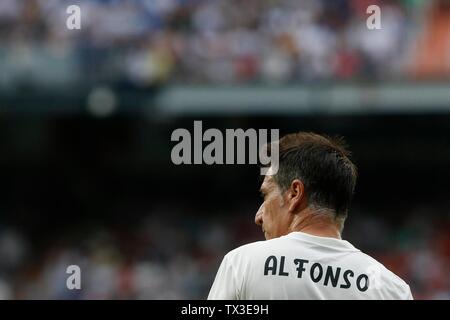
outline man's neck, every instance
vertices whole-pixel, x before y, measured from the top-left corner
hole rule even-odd
[[[306,208],[301,212],[294,216],[294,218],[290,225],[289,232],[296,232],[294,231],[310,234],[315,236],[326,237],[341,239],[341,232],[343,225],[343,219],[336,219],[334,213],[324,210],[315,210],[310,208]]]

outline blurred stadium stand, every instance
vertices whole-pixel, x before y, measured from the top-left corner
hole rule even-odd
[[[402,1],[356,0],[304,0],[300,1],[284,0],[273,1],[265,0],[234,1],[212,0],[156,0],[140,1],[98,0],[58,1],[33,0],[27,1],[3,0],[0,6],[1,39],[0,50],[2,74],[0,88],[40,87],[53,90],[58,87],[112,83],[116,85],[146,87],[168,83],[196,84],[205,82],[218,84],[241,83],[290,83],[294,81],[373,80],[422,78],[427,77],[448,79],[450,64],[448,56],[449,20],[449,5],[447,0],[434,1],[406,0]],[[69,4],[79,4],[82,14],[82,29],[70,31],[65,28],[66,9]],[[366,28],[366,9],[371,3],[382,6],[382,30],[370,30]]]
[[[192,128],[193,120],[204,120],[204,127],[227,128],[280,128],[282,134],[302,129],[346,136],[360,170],[360,179],[344,237],[366,252],[375,256],[408,282],[416,299],[450,299],[450,207],[448,182],[450,178],[450,1],[282,0],[211,1],[199,0],[80,0],[0,0],[0,172],[1,183],[0,220],[0,299],[164,299],[205,298],[223,254],[236,246],[263,238],[252,220],[258,206],[258,168],[251,166],[174,166],[170,161],[170,134],[176,127]],[[66,6],[79,3],[82,11],[82,30],[69,32],[65,27]],[[378,3],[382,9],[382,30],[369,31],[365,28],[366,6]],[[82,267],[82,291],[67,291],[65,268],[72,263]]]

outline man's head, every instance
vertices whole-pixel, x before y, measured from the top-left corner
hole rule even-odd
[[[332,216],[330,221],[343,222],[347,214],[352,198],[356,182],[357,172],[356,166],[348,158],[349,154],[342,139],[335,139],[312,133],[300,132],[284,136],[278,142],[279,154],[278,172],[274,175],[266,175],[261,187],[261,191],[264,201],[255,217],[255,222],[261,226],[267,239],[279,237],[292,231],[293,223],[300,220],[303,211],[314,214],[325,213]]]

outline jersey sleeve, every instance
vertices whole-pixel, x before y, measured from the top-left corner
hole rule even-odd
[[[239,299],[239,295],[237,283],[238,283],[235,272],[233,264],[228,253],[222,261],[208,296],[208,300],[235,300]]]
[[[414,300],[412,293],[409,286],[407,286],[407,288],[405,300]]]

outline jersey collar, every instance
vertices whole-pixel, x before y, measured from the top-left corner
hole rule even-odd
[[[334,247],[340,249],[345,249],[353,251],[360,251],[359,249],[355,248],[352,244],[345,240],[328,237],[317,236],[302,232],[298,231],[290,232],[286,237],[300,240],[311,243],[325,246],[330,247]]]

